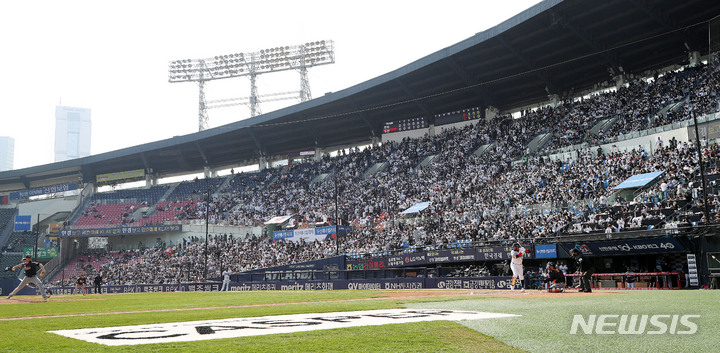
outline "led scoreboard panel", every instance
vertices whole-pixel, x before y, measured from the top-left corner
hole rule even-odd
[[[435,116],[435,125],[437,126],[450,124],[464,121],[480,119],[482,116],[482,110],[479,108],[471,108],[462,110],[439,114]]]
[[[425,117],[416,117],[402,120],[394,121],[390,121],[385,123],[383,129],[383,133],[390,133],[406,131],[418,129],[427,128],[428,124]]]

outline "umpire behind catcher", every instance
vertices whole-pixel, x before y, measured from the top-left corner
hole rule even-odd
[[[589,293],[593,291],[590,284],[590,278],[594,272],[594,268],[587,262],[585,260],[583,256],[577,248],[573,248],[571,251],[573,260],[574,260],[577,270],[577,272],[581,274],[580,279],[580,284],[581,286],[579,292],[584,292]]]
[[[21,263],[12,267],[13,272],[20,266],[24,266],[24,271],[25,277],[17,287],[8,295],[7,299],[9,299],[29,283],[35,284],[42,295],[44,300],[48,299],[50,295],[46,291],[42,282],[37,278],[44,276],[46,272],[44,267],[42,264],[32,261],[31,256],[27,255],[22,263]],[[37,277],[38,267],[41,271]]]

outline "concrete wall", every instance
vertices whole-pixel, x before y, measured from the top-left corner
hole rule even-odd
[[[41,220],[53,215],[58,212],[72,212],[77,207],[78,201],[78,196],[69,196],[69,197],[50,199],[20,203],[18,206],[20,215],[31,215],[33,224],[37,223],[37,215],[40,214]]]
[[[382,142],[385,143],[390,141],[394,141],[398,142],[403,140],[404,138],[409,137],[414,139],[416,138],[420,138],[426,135],[430,134],[430,128],[423,128],[425,129],[420,129],[400,132],[383,134],[382,137]]]
[[[177,233],[143,234],[134,234],[122,236],[114,236],[108,237],[108,244],[111,244],[113,250],[136,249],[141,241],[144,246],[153,246],[159,240],[169,245],[175,245],[181,243],[184,238],[189,238],[193,236],[203,239],[205,238],[205,225],[197,224],[195,225],[183,225],[183,232]],[[262,236],[263,227],[242,227],[230,226],[210,225],[208,228],[208,235],[227,234],[231,234],[235,237],[243,237],[248,233],[251,235]]]
[[[659,135],[663,142],[663,146],[668,146],[669,141],[674,137],[679,142],[685,142],[690,141],[686,126],[678,129],[653,133],[646,131],[639,132],[639,135],[646,135],[624,140],[600,145],[604,153],[611,153],[614,144],[619,152],[629,151],[633,149],[637,149],[641,146],[649,153],[654,153],[655,147],[655,142]],[[550,160],[560,160],[564,161],[570,158],[576,158],[577,154],[576,151],[557,153],[549,155]],[[598,146],[592,146],[588,148],[594,153],[597,151]]]
[[[434,127],[437,134],[444,132],[446,130],[456,128],[456,129],[460,129],[468,125],[475,124],[480,120],[470,120],[468,121],[464,121],[456,123],[438,126]]]

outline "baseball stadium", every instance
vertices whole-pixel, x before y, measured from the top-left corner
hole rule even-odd
[[[720,2],[704,0],[544,0],[491,28],[360,84],[311,99],[305,75],[299,103],[262,114],[250,97],[251,118],[208,128],[206,107],[227,102],[203,100],[205,82],[291,69],[306,75],[308,67],[334,62],[334,41],[324,40],[254,52],[168,62],[168,82],[195,82],[199,88],[198,132],[65,161],[0,172],[0,352],[287,352],[636,352],[712,352],[720,327],[719,289],[720,263]]]

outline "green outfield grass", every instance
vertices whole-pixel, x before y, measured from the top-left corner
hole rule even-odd
[[[0,318],[25,318],[0,322],[0,352],[237,352],[246,351],[259,352],[308,351],[331,352],[462,352],[531,351],[536,352],[581,351],[652,351],[656,352],[713,351],[720,327],[720,311],[717,307],[720,291],[638,291],[599,296],[573,297],[561,294],[543,298],[519,295],[508,298],[496,298],[473,296],[401,299],[378,299],[384,292],[360,291],[332,291],[328,292],[248,292],[160,293],[64,297],[56,296],[46,303],[17,302],[0,305]],[[193,342],[112,347],[71,339],[47,332],[53,330],[115,326],[290,314],[399,308],[405,307],[481,311],[517,314],[523,317],[456,322],[438,321],[432,322],[373,326]],[[569,335],[573,314],[699,314],[698,331],[695,335]],[[53,315],[71,315],[84,313],[95,315],[64,317],[41,317]],[[165,309],[186,309],[177,311],[132,312]],[[207,308],[202,310],[186,310],[190,308]]]
[[[562,352],[566,351],[589,352],[705,352],[717,351],[718,347],[720,327],[720,291],[696,291],[621,291],[613,295],[585,297],[570,297],[560,294],[553,298],[526,298],[520,295],[516,298],[497,298],[482,300],[465,300],[450,302],[427,304],[408,303],[408,307],[483,311],[521,314],[523,319],[509,318],[463,322],[464,325],[517,348],[534,352]],[[670,315],[697,314],[701,318],[694,320],[698,327],[697,333],[690,335],[664,334],[620,335],[570,334],[574,314],[588,315],[641,314],[666,314]]]

